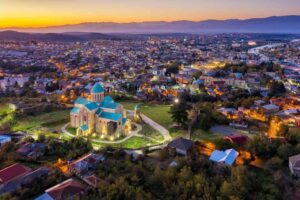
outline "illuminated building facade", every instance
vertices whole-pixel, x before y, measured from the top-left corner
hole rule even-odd
[[[91,134],[94,136],[98,136],[102,138],[107,138],[112,140],[121,136],[121,135],[125,135],[131,131],[130,120],[126,118],[126,112],[121,104],[117,103],[109,96],[105,96],[105,91],[101,84],[97,83],[92,87],[90,92],[91,96],[90,100],[80,97],[75,101],[75,104],[70,113],[71,126],[77,128],[77,136],[87,136]]]

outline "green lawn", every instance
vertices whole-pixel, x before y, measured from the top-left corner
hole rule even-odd
[[[0,104],[0,130],[8,130],[13,123],[14,125],[15,119],[15,110],[11,109],[8,104]]]
[[[29,133],[31,133],[33,138],[37,139],[39,135],[44,135],[48,138],[49,137],[65,140],[69,140],[71,137],[67,135],[60,133],[53,133],[46,130],[40,129],[42,130],[36,129],[34,130],[33,130]]]
[[[76,128],[69,126],[66,128],[67,131],[74,135],[76,135]]]
[[[38,113],[35,115],[31,115],[24,117],[18,118],[16,119],[16,123],[12,128],[13,131],[24,130],[22,131],[28,130],[32,130],[37,128],[44,127],[54,129],[60,129],[58,128],[69,121],[69,110],[62,110],[58,111],[55,111]]]
[[[194,130],[191,136],[191,139],[195,141],[199,140],[202,141],[212,141],[218,138],[222,138],[222,136],[218,134],[211,133],[210,131],[205,131],[201,129],[196,129],[198,130]],[[177,128],[172,128],[169,130],[172,137],[172,138],[181,137],[186,137],[187,135],[187,130],[185,130]]]
[[[140,137],[134,136],[132,137],[124,142],[120,144],[106,144],[99,142],[92,141],[92,144],[95,149],[104,148],[102,147],[110,146],[120,148],[136,149],[141,148],[150,145],[158,144],[148,139]]]
[[[164,137],[157,131],[150,126],[146,124],[145,123],[142,127],[142,130],[138,133],[145,136],[150,137],[158,141],[163,141],[164,139]]]
[[[3,115],[5,115],[13,112],[14,110],[9,107],[8,104],[0,104],[0,116]]]
[[[171,116],[170,112],[169,114],[170,109],[170,105],[164,105],[152,104],[148,104],[142,103],[141,106],[141,112],[156,122],[160,124],[166,128],[169,128],[173,123]],[[135,106],[138,103],[123,101],[125,102],[120,102],[126,109],[133,110]]]
[[[156,144],[156,143],[145,138],[138,137],[134,136],[135,137],[132,137],[124,142],[118,145],[115,146],[119,146],[125,148],[131,148],[136,149],[134,148],[139,148]]]

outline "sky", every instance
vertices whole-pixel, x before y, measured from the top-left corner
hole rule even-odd
[[[122,23],[127,22],[158,21],[165,21],[188,20],[199,21],[209,19],[231,19],[236,18],[241,19],[272,16],[291,15],[300,15],[300,0],[0,0],[0,28],[17,27],[41,27],[70,24],[75,24],[87,22],[118,22]]]

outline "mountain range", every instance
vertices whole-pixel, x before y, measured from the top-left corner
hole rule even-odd
[[[84,33],[86,32],[81,33],[77,32],[69,33],[29,33],[13,31],[3,31],[1,32],[0,33],[0,40],[11,40],[24,41],[28,40],[41,41],[51,42],[55,41],[68,42],[85,41],[96,40],[104,40],[108,39],[110,40],[117,39],[121,39],[121,37],[106,34],[98,33]]]
[[[264,18],[255,18],[242,20],[240,19],[216,20],[194,21],[179,21],[167,22],[165,21],[149,22],[121,23],[103,22],[85,23],[70,25],[55,26],[39,28],[10,28],[0,29],[1,30],[12,30],[24,32],[43,33],[54,33],[77,32],[107,33],[136,33],[140,34],[163,33],[294,33],[300,33],[300,15],[291,15],[289,16],[275,16]]]

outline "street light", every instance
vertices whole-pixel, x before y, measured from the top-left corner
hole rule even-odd
[[[179,103],[179,99],[177,98],[175,98],[174,103],[177,104]]]

